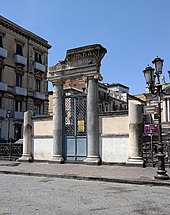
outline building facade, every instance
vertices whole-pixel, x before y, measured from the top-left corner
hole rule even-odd
[[[18,139],[22,138],[22,128],[24,112],[28,110],[33,111],[34,115],[43,115],[48,113],[48,84],[47,79],[48,57],[48,51],[51,47],[46,40],[21,27],[7,19],[1,16],[0,17],[0,136],[1,138],[18,140]]]
[[[163,126],[167,124],[167,126],[170,125],[170,83],[163,83],[162,88],[165,93],[162,93],[161,98],[161,120],[163,124]],[[145,113],[148,117],[147,118],[147,122],[150,123],[157,123],[158,119],[157,106],[158,108],[158,100],[157,96],[153,95],[150,93],[148,88],[146,88],[146,91],[144,95],[145,95],[146,99],[146,109]],[[150,109],[150,113],[149,111]]]
[[[99,111],[100,113],[109,112],[120,111],[127,110],[128,108],[128,101],[129,89],[127,86],[117,83],[108,84],[102,83],[100,81],[98,88],[99,107]],[[70,95],[77,94],[86,93],[87,88],[86,83],[82,80],[67,80],[64,84],[63,88],[64,90],[65,95]],[[53,110],[53,92],[51,91],[48,92],[49,96],[49,114],[52,114]]]
[[[128,100],[129,88],[126,86],[119,83],[115,83],[109,84],[100,83],[99,86],[99,112],[109,112],[127,110],[128,108]]]

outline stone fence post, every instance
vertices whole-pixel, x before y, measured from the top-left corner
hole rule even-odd
[[[24,113],[24,121],[23,138],[23,152],[22,157],[17,160],[21,161],[25,161],[29,162],[33,160],[32,153],[32,119],[33,113],[32,111],[28,111]]]
[[[142,154],[143,136],[143,106],[141,102],[134,100],[129,100],[129,158],[127,162],[127,164],[131,165],[143,166],[144,162],[143,161]]]

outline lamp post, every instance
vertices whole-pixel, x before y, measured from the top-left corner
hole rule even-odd
[[[11,115],[11,111],[8,111],[6,116],[8,119],[8,136],[9,150],[9,160],[11,161],[12,150],[12,146],[9,140],[10,128],[10,121]]]
[[[144,72],[144,76],[147,84],[149,88],[149,90],[152,94],[157,96],[158,104],[158,141],[157,152],[158,166],[157,175],[156,173],[155,179],[167,180],[170,177],[165,173],[167,172],[165,169],[165,164],[164,159],[165,155],[163,152],[162,133],[161,114],[161,97],[164,92],[163,88],[162,90],[162,85],[160,82],[160,77],[162,73],[163,63],[164,62],[163,59],[162,59],[157,56],[152,62],[154,64],[155,68],[153,68],[148,65],[143,72]]]
[[[10,109],[7,113],[8,123],[8,142],[9,144],[9,140],[10,128],[10,120],[11,116],[11,112]]]

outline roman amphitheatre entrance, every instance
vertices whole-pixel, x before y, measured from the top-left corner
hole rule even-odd
[[[49,68],[48,75],[48,80],[53,83],[53,155],[50,162],[56,162],[61,163],[65,160],[83,160],[87,163],[100,163],[99,150],[99,128],[98,105],[98,81],[102,78],[100,74],[100,67],[101,61],[107,51],[100,44],[96,44],[73,49],[67,51],[65,60],[61,61],[55,65]],[[72,79],[82,79],[86,82],[87,90],[87,104],[85,97],[76,96],[68,97],[64,96],[63,89],[63,85],[66,81]]]

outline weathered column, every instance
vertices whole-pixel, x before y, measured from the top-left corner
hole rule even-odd
[[[131,100],[129,102],[129,158],[127,162],[127,164],[131,165],[136,165],[143,166],[142,150],[143,140],[143,106],[139,101]]]
[[[168,97],[167,99],[167,122],[169,122],[170,120],[170,99]]]
[[[163,102],[162,103],[163,108],[162,113],[162,118],[163,122],[167,122],[168,121],[167,118],[167,112],[168,114],[167,107],[167,98],[164,98]]]
[[[29,162],[33,160],[32,153],[32,119],[33,113],[32,111],[28,111],[24,113],[24,122],[23,139],[23,152],[22,157],[17,160],[21,161],[25,161]]]
[[[87,159],[84,161],[88,164],[98,164],[100,163],[99,150],[99,125],[98,106],[98,79],[94,79],[94,77],[90,77],[89,79],[88,77],[88,85],[87,104],[87,134],[88,152]]]
[[[62,136],[63,122],[62,116],[63,117],[62,99],[63,93],[63,85],[62,81],[58,81],[54,83],[53,84],[53,153],[52,158],[49,162],[63,163],[64,159],[63,160],[62,149],[63,140]]]

